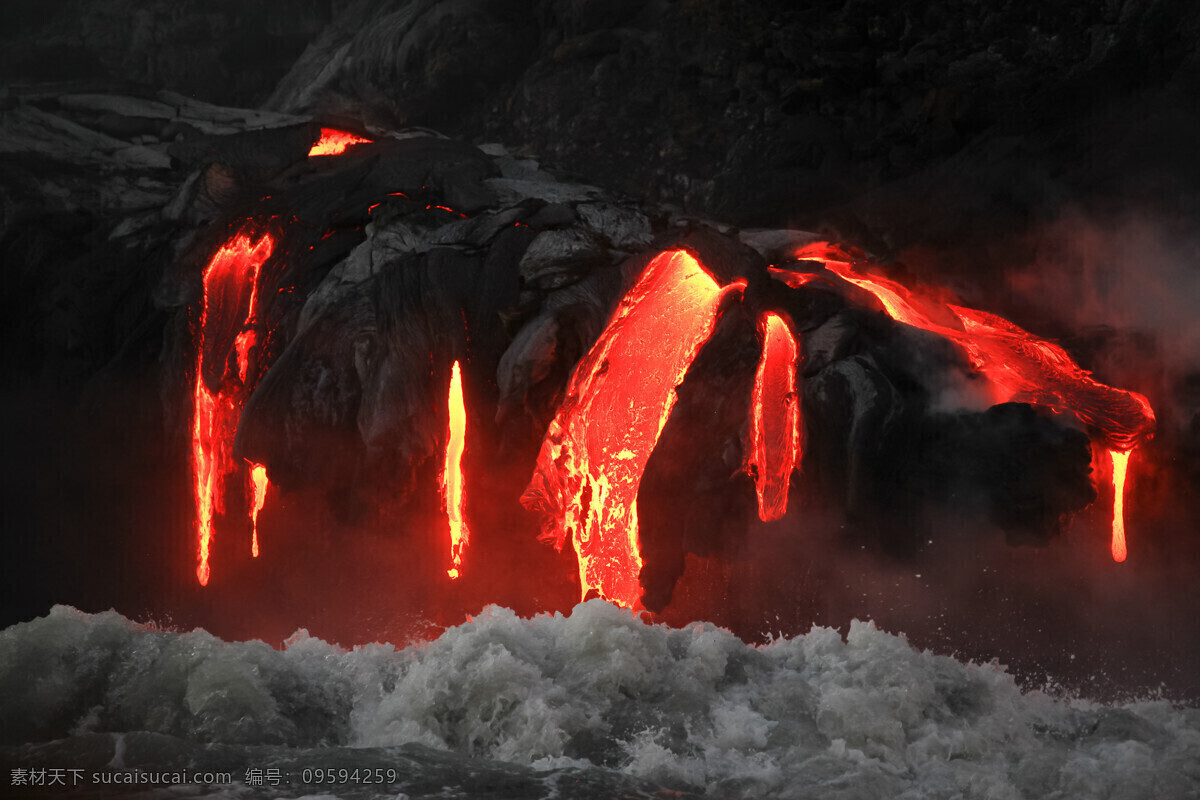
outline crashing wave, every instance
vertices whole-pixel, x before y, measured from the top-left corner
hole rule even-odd
[[[273,764],[298,780],[304,764],[393,768],[396,780],[341,796],[364,797],[437,794],[463,780],[526,781],[514,796],[611,797],[616,791],[641,795],[658,787],[718,797],[839,798],[1195,797],[1200,791],[1200,710],[1157,701],[1104,705],[1021,691],[1001,666],[966,664],[914,648],[901,638],[856,621],[845,638],[830,628],[753,647],[709,623],[676,629],[647,622],[597,599],[571,612],[524,619],[498,606],[424,644],[399,649],[377,643],[346,650],[299,632],[278,651],[261,642],[225,642],[203,631],[167,632],[135,623],[114,612],[91,615],[58,605],[47,616],[0,631],[0,718],[6,766],[22,768],[47,760],[86,762],[98,769],[223,767],[241,782],[246,765]]]

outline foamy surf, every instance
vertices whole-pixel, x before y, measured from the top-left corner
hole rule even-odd
[[[300,632],[280,651],[259,642],[225,642],[202,631],[179,633],[148,629],[113,612],[90,615],[59,605],[47,616],[0,631],[0,713],[7,794],[15,796],[175,796],[392,798],[413,797],[610,798],[614,797],[893,798],[1184,798],[1200,796],[1200,710],[1153,701],[1106,705],[1024,691],[998,666],[968,664],[914,649],[903,639],[856,621],[845,638],[829,628],[753,647],[709,623],[678,629],[649,624],[603,601],[590,601],[570,613],[523,618],[496,606],[428,643],[400,649],[374,644],[347,651]],[[27,781],[52,769],[73,787],[36,786]],[[175,784],[146,778],[184,777]]]

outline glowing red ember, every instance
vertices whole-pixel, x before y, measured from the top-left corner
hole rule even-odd
[[[582,597],[590,591],[628,608],[636,607],[642,594],[639,579],[642,562],[639,546],[636,500],[642,474],[677,398],[675,390],[716,325],[718,307],[726,292],[745,286],[737,283],[723,289],[695,258],[685,251],[670,251],[654,258],[622,301],[597,342],[575,368],[568,384],[566,397],[544,439],[533,477],[521,501],[528,508],[542,511],[547,515],[545,537],[560,549],[569,537],[577,553]]]
[[[900,322],[945,336],[963,349],[972,367],[991,382],[994,402],[1023,402],[1046,407],[1060,413],[1071,413],[1091,429],[1114,455],[1114,485],[1117,479],[1116,458],[1123,456],[1113,522],[1113,556],[1119,561],[1125,558],[1124,530],[1116,512],[1122,511],[1125,464],[1132,449],[1153,435],[1156,419],[1146,396],[1101,384],[1072,360],[1062,347],[1034,336],[998,315],[948,303],[911,291],[895,281],[857,271],[856,256],[829,242],[814,242],[799,249],[796,259],[820,261],[838,277],[873,294],[892,318]],[[794,287],[811,281],[811,276],[773,268],[771,274]]]
[[[255,240],[245,233],[238,233],[214,253],[203,272],[203,295],[198,331],[198,351],[195,377],[192,452],[195,497],[197,512],[198,553],[197,579],[206,586],[210,576],[209,558],[214,516],[223,512],[224,478],[235,470],[232,455],[232,444],[245,392],[246,366],[253,340],[243,339],[252,311],[260,268],[273,252],[274,240],[268,233]],[[227,332],[239,331],[232,349],[237,352],[236,364],[231,365]]]
[[[344,153],[349,147],[359,144],[370,143],[372,140],[344,131],[322,127],[320,138],[311,148],[308,154],[309,157],[318,156],[338,155]]]
[[[459,577],[463,552],[469,542],[469,532],[464,513],[464,480],[461,463],[465,447],[466,425],[466,414],[459,361],[455,361],[452,368],[448,397],[448,435],[444,465],[441,476],[441,488],[445,511],[449,522],[452,565],[447,574],[453,579]]]
[[[755,481],[760,519],[764,521],[779,520],[786,514],[790,478],[800,459],[802,425],[796,375],[798,356],[797,342],[788,323],[776,313],[768,312],[760,318],[759,326],[763,344],[754,384],[751,409],[751,440],[747,455],[747,466]]]

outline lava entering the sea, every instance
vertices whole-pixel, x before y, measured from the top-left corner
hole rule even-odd
[[[1126,555],[1123,513],[1125,469],[1132,449],[1152,436],[1157,420],[1147,398],[1135,392],[1117,389],[1098,382],[1070,358],[1062,347],[1039,338],[995,314],[943,302],[912,291],[891,279],[865,274],[854,267],[865,260],[830,242],[813,242],[795,252],[795,259],[821,262],[834,275],[874,295],[894,320],[947,337],[964,351],[973,369],[990,380],[994,403],[1023,402],[1074,415],[1111,451],[1113,460],[1114,502],[1112,526],[1112,551],[1115,561],[1123,561]],[[813,276],[772,267],[771,275],[794,287],[810,282]]]
[[[203,272],[203,296],[198,328],[192,439],[192,460],[197,518],[198,552],[197,580],[206,586],[210,576],[209,556],[215,515],[223,512],[224,481],[237,467],[232,456],[232,448],[242,404],[247,393],[248,366],[255,339],[250,337],[258,279],[262,266],[274,251],[274,238],[267,232],[255,239],[243,232],[235,235],[214,253]],[[228,334],[236,329],[237,334],[231,348]]]
[[[466,426],[466,413],[459,362],[455,361],[452,368],[448,394],[448,436],[441,479],[441,488],[445,512],[449,523],[451,566],[447,573],[452,579],[459,578],[463,554],[469,542],[469,530],[465,518],[464,478],[461,463],[465,448]]]
[[[582,597],[592,591],[629,609],[638,606],[641,594],[639,579],[642,562],[639,546],[636,500],[643,472],[677,398],[675,391],[698,353],[715,328],[719,305],[727,292],[744,288],[740,282],[722,288],[691,253],[678,249],[656,255],[620,303],[601,336],[572,372],[563,402],[544,439],[533,477],[521,501],[526,507],[546,513],[545,537],[560,549],[569,537],[577,553]]]
[[[751,440],[747,449],[747,467],[755,482],[759,518],[765,522],[781,519],[786,514],[791,473],[798,465],[801,456],[802,422],[797,380],[798,346],[790,324],[777,313],[767,312],[760,317],[759,326],[762,342],[762,352],[756,372],[751,408]]]

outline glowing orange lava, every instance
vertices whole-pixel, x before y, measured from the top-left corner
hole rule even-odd
[[[313,145],[308,153],[308,157],[338,155],[343,153],[350,147],[358,144],[371,143],[372,140],[347,132],[328,128],[321,128],[320,139]]]
[[[994,402],[1024,402],[1075,415],[1097,435],[1105,447],[1124,456],[1116,508],[1123,508],[1124,471],[1130,451],[1153,435],[1156,422],[1153,410],[1144,395],[1101,384],[1072,360],[1062,347],[1034,336],[998,315],[945,302],[911,291],[893,280],[856,271],[857,258],[846,250],[826,242],[814,242],[799,249],[796,259],[820,261],[838,277],[873,294],[892,318],[900,322],[945,336],[963,349],[972,367],[991,382]],[[773,268],[772,275],[795,287],[811,281],[811,276]],[[1115,514],[1113,556],[1119,561],[1125,558],[1123,521],[1119,523]]]
[[[850,254],[834,245],[820,241],[803,247],[795,256],[799,259],[822,261],[829,270],[846,281],[872,293],[894,320],[948,337],[963,349],[974,369],[989,379],[994,391],[994,402],[1025,402],[1076,415],[1082,421],[1095,429],[1110,448],[1128,450],[1153,435],[1155,417],[1147,399],[1138,393],[1117,389],[1097,382],[1059,346],[1038,338],[995,314],[933,300],[913,292],[893,280],[856,272]],[[786,270],[772,270],[773,274],[791,284]]]
[[[269,481],[265,465],[250,463],[250,482],[252,497],[250,512],[252,524],[252,556],[256,558],[259,556],[259,547],[257,533],[257,523],[258,515],[264,506],[269,485]]]
[[[1125,451],[1109,450],[1112,464],[1113,506],[1112,525],[1111,551],[1114,561],[1123,562],[1127,556],[1124,519],[1124,497],[1128,465],[1131,451]]]
[[[751,442],[748,448],[748,469],[754,477],[758,501],[758,515],[763,522],[781,519],[786,513],[790,478],[800,459],[802,427],[796,372],[798,357],[798,346],[789,324],[777,313],[769,312],[761,316],[759,325],[763,344],[754,384],[751,409]]]
[[[524,506],[546,513],[545,537],[560,549],[569,537],[578,557],[582,597],[595,590],[601,597],[633,609],[642,596],[639,578],[642,562],[639,546],[636,500],[642,474],[677,398],[675,390],[716,325],[718,307],[726,292],[745,287],[740,282],[722,289],[695,257],[682,250],[662,253],[653,259],[622,301],[600,337],[576,367],[568,383],[567,394],[544,439],[533,477],[522,499]]]
[[[461,462],[465,447],[466,425],[466,413],[459,362],[455,361],[452,368],[448,397],[448,409],[449,413],[448,434],[444,465],[441,476],[441,487],[445,511],[449,522],[452,566],[447,572],[452,579],[459,577],[463,552],[469,542],[469,530],[465,520],[464,507],[464,479]]]
[[[198,557],[197,578],[201,585],[207,585],[210,575],[209,557],[215,515],[223,512],[224,478],[236,469],[232,457],[232,444],[245,392],[242,334],[250,320],[260,268],[273,252],[274,240],[268,233],[255,240],[245,233],[238,233],[214,253],[203,272],[203,292],[198,334],[192,439],[192,453],[195,498],[197,510]],[[233,347],[237,362],[231,370],[228,334],[238,330]],[[245,346],[247,364],[250,344]]]
[[[253,275],[246,277],[250,284],[250,298],[246,315],[246,323],[243,330],[239,332],[235,341],[239,379],[242,384],[246,384],[249,372],[250,362],[250,357],[257,343],[257,331],[252,327],[256,321],[258,286],[258,274],[261,267],[262,261],[257,261],[253,267]]]

